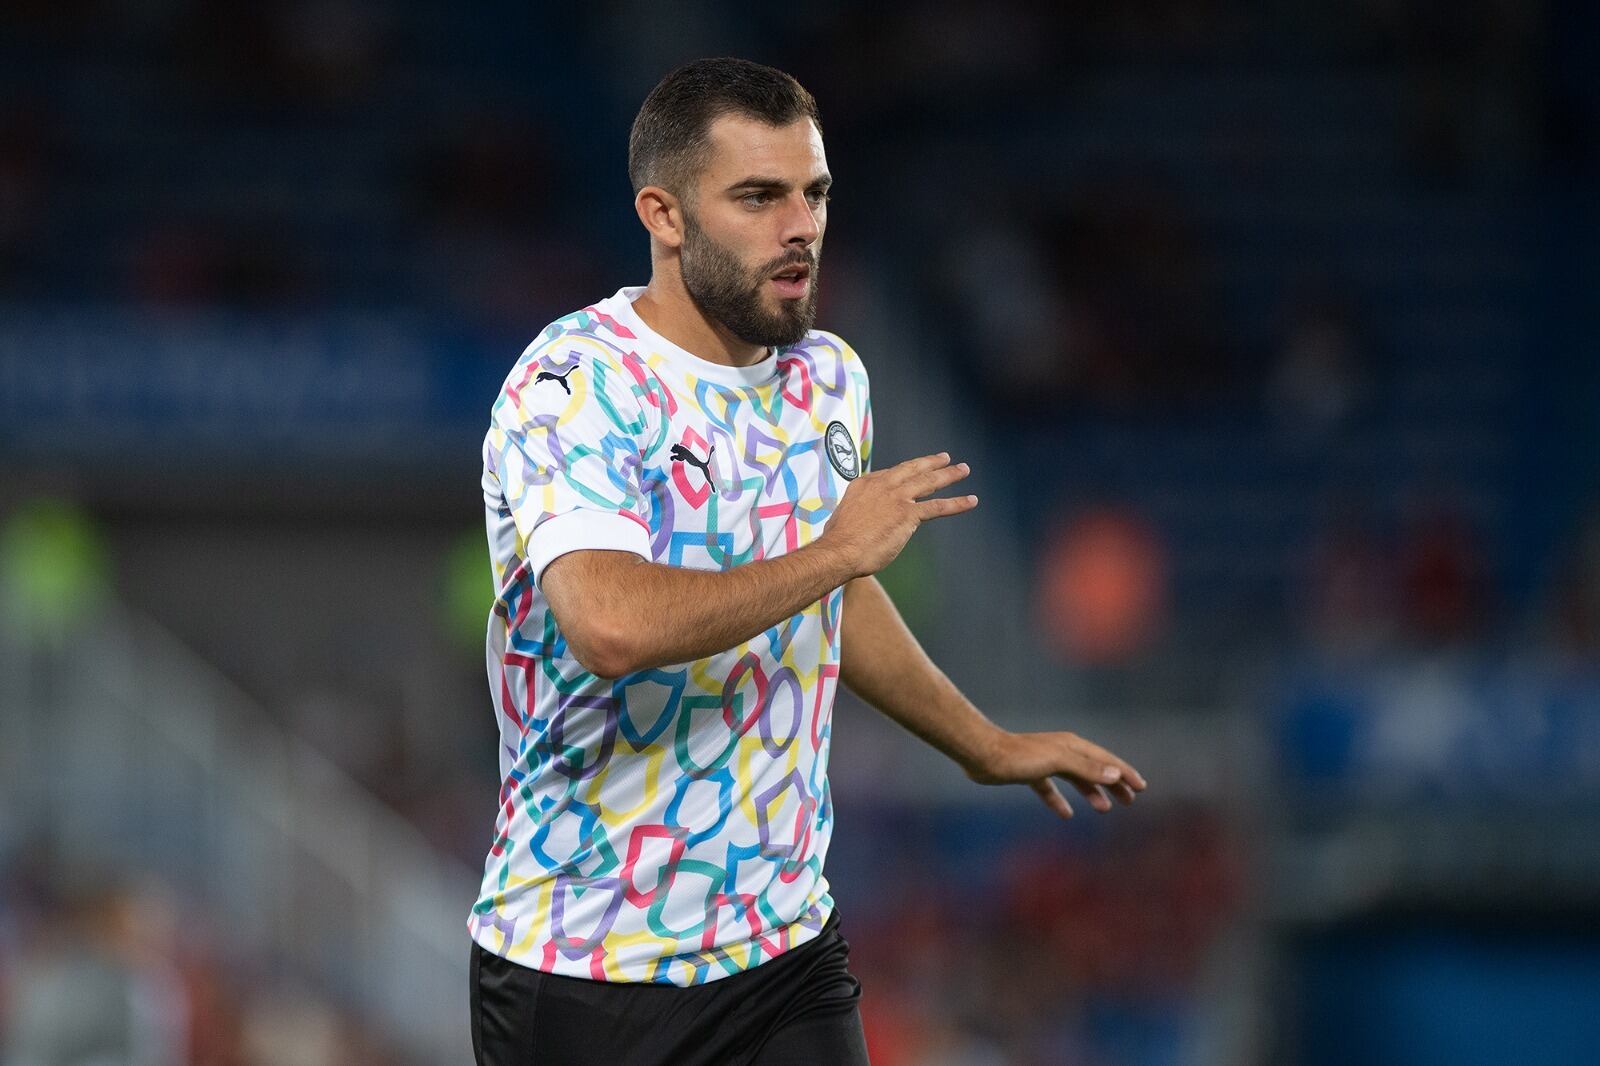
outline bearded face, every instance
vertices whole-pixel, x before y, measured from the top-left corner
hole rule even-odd
[[[795,251],[752,267],[746,265],[733,250],[721,244],[706,233],[692,213],[685,212],[685,239],[681,251],[680,268],[685,289],[701,311],[746,343],[777,348],[798,344],[815,322],[819,264],[814,247]],[[799,281],[775,281],[779,276],[799,274]],[[784,296],[784,290],[802,290],[799,296]]]

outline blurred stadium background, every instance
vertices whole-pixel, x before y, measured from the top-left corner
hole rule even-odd
[[[1130,756],[1154,783],[1136,810],[1060,824],[1025,790],[984,790],[860,705],[843,701],[836,719],[832,879],[866,991],[865,1018],[878,1065],[1594,1062],[1600,1018],[1600,373],[1595,340],[1600,21],[1589,4],[1216,2],[669,5],[628,0],[566,6],[339,0],[236,6],[180,0],[11,0],[0,12],[0,1055],[5,1066],[466,1063],[466,920],[498,785],[480,638],[490,593],[477,486],[486,407],[518,351],[549,320],[648,276],[624,169],[626,129],[646,90],[680,60],[735,53],[789,69],[819,97],[836,180],[821,323],[851,339],[872,369],[881,464],[945,447],[974,465],[980,511],[923,533],[885,578],[935,659],[994,717],[1015,728],[1073,728]]]

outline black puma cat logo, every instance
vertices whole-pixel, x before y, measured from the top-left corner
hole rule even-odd
[[[714,450],[714,444],[709,446],[706,458],[703,460],[695,456],[682,444],[672,445],[669,454],[673,460],[687,463],[701,469],[710,488],[715,492],[715,485],[709,469],[709,460]]]
[[[560,383],[567,394],[571,396],[571,387],[566,380],[577,367],[573,366],[567,370],[566,374],[559,374],[549,371],[542,371],[535,377],[535,385],[548,379]]]

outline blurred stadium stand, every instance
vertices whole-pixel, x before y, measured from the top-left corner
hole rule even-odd
[[[938,662],[993,716],[1014,727],[1072,728],[1129,754],[1156,785],[1129,817],[1059,826],[1026,795],[975,788],[945,762],[846,697],[833,762],[840,825],[829,867],[864,984],[869,1035],[878,1064],[1579,1061],[1596,1040],[1600,948],[1589,934],[1600,885],[1600,379],[1595,340],[1600,18],[1574,4],[1195,4],[820,6],[801,11],[615,3],[568,9],[332,0],[254,7],[76,1],[9,4],[0,16],[0,936],[0,1064],[465,1062],[464,918],[493,813],[495,740],[480,668],[487,571],[479,534],[478,449],[488,404],[517,351],[550,319],[645,277],[645,245],[627,208],[625,129],[648,86],[681,59],[734,52],[789,68],[819,96],[836,176],[822,320],[861,350],[872,372],[880,464],[944,447],[973,463],[978,512],[922,533],[884,578]],[[62,1016],[59,989],[102,989],[89,1016]]]
[[[31,902],[49,944],[68,958],[74,949],[105,954],[147,976],[155,958],[172,953],[181,990],[182,965],[210,955],[228,984],[240,983],[234,967],[248,966],[247,985],[227,990],[257,1002],[306,974],[315,975],[333,1003],[381,1028],[395,1044],[434,1061],[453,1061],[468,1036],[458,999],[467,972],[459,947],[459,894],[473,883],[472,871],[437,853],[416,830],[303,740],[276,729],[263,710],[153,622],[102,603],[96,623],[55,645],[0,644],[6,682],[6,807],[50,828],[40,843],[58,881]],[[61,1061],[62,1048],[30,1044],[32,1011],[17,1009],[12,1018],[22,1031],[17,1061]],[[104,909],[121,900],[135,912],[134,933],[93,936]],[[49,967],[34,959],[20,967],[20,1002],[29,1003],[29,980]],[[147,1061],[103,1048],[104,1061]],[[187,1061],[170,1051],[148,1061]],[[269,1060],[287,1052],[257,1050]]]

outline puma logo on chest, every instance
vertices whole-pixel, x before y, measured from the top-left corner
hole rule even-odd
[[[715,484],[709,468],[709,461],[714,449],[714,444],[709,446],[705,459],[701,459],[693,454],[687,447],[681,444],[676,444],[671,447],[669,454],[674,461],[679,461],[699,468],[705,477],[708,485],[715,492]]]

